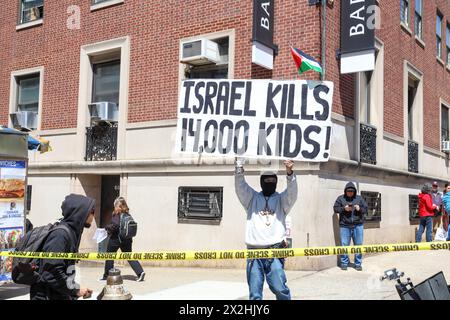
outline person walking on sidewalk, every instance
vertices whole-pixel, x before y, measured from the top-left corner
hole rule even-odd
[[[433,217],[435,216],[435,210],[439,207],[435,204],[433,204],[431,193],[431,187],[428,183],[423,185],[421,192],[418,196],[419,200],[419,215],[420,219],[419,228],[416,235],[416,242],[421,242],[422,236],[426,227],[426,242],[432,242]]]
[[[257,192],[249,186],[245,180],[243,165],[241,160],[236,160],[235,177],[235,191],[240,202],[246,211],[247,217],[245,240],[248,250],[255,249],[286,248],[285,238],[286,232],[285,220],[286,216],[292,208],[297,199],[298,190],[297,179],[293,171],[294,162],[289,160],[284,162],[286,168],[287,178],[287,189],[280,193],[276,192],[276,188],[278,179],[276,174],[272,172],[263,173],[260,178],[261,192]],[[264,279],[266,279],[270,289],[276,296],[277,300],[291,300],[290,291],[286,284],[287,281],[284,269],[284,259],[273,258],[275,259],[248,259],[246,269],[250,300],[263,300],[263,291]]]
[[[95,210],[95,200],[81,195],[70,194],[66,197],[61,206],[63,218],[59,223],[62,227],[50,232],[42,248],[42,252],[73,253],[77,253],[84,228],[89,228],[94,218]],[[80,288],[78,284],[73,281],[75,278],[75,260],[51,259],[40,259],[38,270],[40,277],[36,283],[30,286],[30,300],[75,300],[81,297],[87,298],[92,294],[92,290],[87,288]]]
[[[120,248],[122,252],[132,252],[132,238],[126,239],[121,239],[119,234],[120,228],[121,214],[129,213],[129,208],[126,201],[123,197],[118,197],[114,202],[114,209],[112,218],[110,223],[105,228],[108,233],[109,239],[107,247],[107,252],[117,252]],[[128,262],[137,276],[137,282],[144,281],[145,273],[142,267],[138,261],[133,261],[129,260]],[[113,269],[114,265],[114,260],[106,260],[105,267],[103,277],[99,280],[106,280],[108,276],[109,270]]]
[[[352,182],[348,182],[344,190],[344,194],[337,198],[334,205],[334,212],[338,214],[339,219],[341,246],[349,246],[352,239],[354,245],[363,245],[363,237],[365,216],[367,212],[367,205],[364,199],[359,195],[357,195],[357,190],[355,186]],[[355,269],[362,272],[362,254],[355,254]],[[349,256],[345,254],[346,255],[341,255],[341,261],[340,266],[342,270],[347,270],[349,263]]]

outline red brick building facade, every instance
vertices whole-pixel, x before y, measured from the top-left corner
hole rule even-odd
[[[176,211],[177,187],[184,184],[210,185],[212,181],[225,186],[224,197],[234,204],[226,210],[240,225],[239,214],[230,213],[240,208],[235,198],[230,167],[197,167],[172,165],[164,161],[171,157],[170,141],[159,141],[174,133],[180,78],[180,40],[224,31],[233,31],[233,79],[298,79],[319,80],[320,75],[311,72],[298,76],[289,49],[290,45],[299,48],[320,61],[324,49],[326,56],[325,79],[334,83],[333,111],[334,136],[331,162],[312,168],[298,164],[303,201],[293,209],[301,213],[306,206],[317,218],[295,218],[293,228],[297,246],[334,244],[333,226],[329,226],[329,237],[316,222],[319,216],[328,221],[333,201],[348,180],[360,181],[360,190],[379,192],[383,198],[382,221],[372,229],[367,231],[367,242],[379,242],[380,237],[390,241],[411,241],[416,225],[410,221],[411,204],[407,195],[417,195],[420,184],[434,179],[442,183],[449,178],[448,156],[441,151],[442,108],[450,107],[450,70],[446,43],[449,43],[450,3],[444,0],[424,0],[421,12],[422,36],[417,37],[415,28],[417,0],[379,1],[381,27],[375,32],[378,53],[376,70],[370,83],[370,125],[377,128],[375,164],[369,165],[360,162],[360,117],[363,95],[361,76],[354,74],[341,74],[338,52],[340,45],[340,2],[349,0],[327,1],[325,39],[322,39],[322,8],[305,0],[275,0],[274,42],[279,48],[279,54],[275,57],[273,71],[252,64],[252,47],[253,1],[171,0],[106,0],[95,6],[90,1],[44,0],[44,17],[41,22],[25,28],[20,25],[20,0],[4,1],[0,17],[0,125],[8,125],[13,95],[11,85],[14,72],[43,66],[40,130],[36,133],[48,138],[56,146],[54,152],[44,156],[33,155],[30,164],[30,181],[34,184],[33,209],[48,211],[48,205],[40,204],[38,196],[53,192],[80,191],[98,193],[99,175],[119,174],[121,193],[128,193],[131,205],[145,212],[147,204],[141,203],[149,193],[159,199],[155,209]],[[84,123],[80,124],[85,106],[81,96],[83,47],[125,37],[129,42],[129,59],[126,122],[118,124],[123,128],[118,161],[107,165],[101,163],[85,164],[80,153],[73,151],[84,138]],[[229,233],[238,231],[223,220],[218,232],[215,226],[187,226],[163,220],[160,225],[154,224],[159,217],[148,221],[149,234],[142,236],[140,249],[191,249],[208,244],[210,249],[235,248],[243,242],[240,237],[229,237]],[[154,235],[164,228],[178,234],[186,233],[194,238],[204,232],[208,234],[187,242],[165,242]],[[418,144],[418,172],[408,171],[409,139]],[[437,58],[436,18],[438,13],[442,16],[441,41],[441,59]],[[311,260],[293,263],[296,267],[319,268],[334,262],[331,258],[322,264]],[[148,191],[142,186],[159,185],[161,190]],[[225,238],[222,244],[214,246],[214,236]],[[408,98],[410,83],[415,94]],[[412,121],[408,126],[409,108]],[[257,181],[255,170],[251,179]],[[50,205],[57,210],[59,203]],[[409,16],[405,18],[405,5]]]

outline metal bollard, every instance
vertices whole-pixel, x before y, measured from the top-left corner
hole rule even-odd
[[[114,268],[110,270],[108,276],[106,285],[102,291],[97,297],[97,300],[132,300],[132,294],[126,290],[123,284],[123,280],[119,269]]]

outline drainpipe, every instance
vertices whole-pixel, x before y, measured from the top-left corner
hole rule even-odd
[[[321,81],[325,80],[326,74],[326,13],[327,1],[329,0],[322,0],[322,11],[321,9],[322,16],[322,20],[321,41],[321,53],[322,55],[321,60],[322,64],[322,68]]]

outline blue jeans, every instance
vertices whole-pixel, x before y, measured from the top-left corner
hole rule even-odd
[[[291,300],[290,291],[286,284],[287,279],[284,270],[284,259],[247,259],[247,278],[250,294],[249,300],[263,300],[263,293],[264,277],[266,279],[270,289],[276,296],[277,300]]]
[[[341,243],[342,246],[349,246],[352,239],[354,245],[363,245],[363,235],[364,229],[363,225],[358,225],[353,228],[344,227],[340,227],[340,231]],[[349,262],[349,258],[347,254],[341,256],[341,266],[348,266]],[[355,254],[355,266],[361,266],[362,262],[362,254]]]
[[[426,242],[432,242],[433,219],[433,217],[422,217],[424,218],[420,218],[419,228],[416,235],[416,242],[421,242],[422,237],[425,227],[426,229]]]

